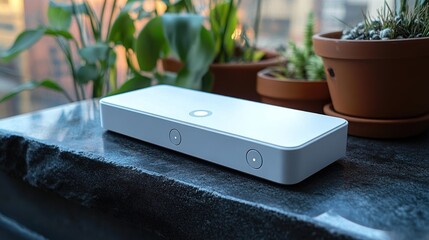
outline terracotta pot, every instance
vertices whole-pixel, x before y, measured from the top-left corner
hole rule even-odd
[[[227,63],[221,64],[215,63],[210,65],[210,70],[214,78],[214,83],[212,92],[223,95],[235,97],[259,102],[260,98],[256,90],[256,80],[258,71],[271,66],[279,65],[282,60],[277,53],[266,52],[265,58],[258,62],[252,63]],[[163,68],[169,71],[175,72],[179,71],[181,67],[181,63],[174,59],[169,58],[162,60]]]
[[[394,138],[401,138],[408,137],[420,134],[426,131],[429,127],[429,114],[424,115],[420,117],[414,118],[396,120],[376,119],[365,119],[345,116],[334,111],[332,104],[327,104],[324,108],[324,112],[328,115],[347,119],[349,122],[348,133],[355,136],[377,138],[385,139]]]
[[[280,106],[318,113],[323,113],[323,106],[330,102],[330,97],[327,83],[325,80],[317,81],[312,81],[289,79],[283,80],[270,76],[271,69],[268,68],[263,70],[258,73],[257,84],[257,91],[261,96],[262,102]]]
[[[162,66],[163,70],[171,72],[175,72],[176,74],[183,66],[183,64],[181,62],[174,58],[170,57],[166,58],[161,59]]]
[[[390,40],[385,41],[379,40],[340,40],[341,32],[321,34],[313,36],[315,52],[323,58],[329,89],[333,103],[334,110],[339,113],[354,117],[374,119],[401,119],[418,117],[429,113],[429,75],[427,69],[429,65],[429,38]]]

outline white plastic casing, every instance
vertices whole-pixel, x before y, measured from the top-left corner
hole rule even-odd
[[[166,85],[159,85],[153,87],[104,98],[100,100],[101,110],[101,124],[103,128],[202,159],[281,184],[296,184],[345,155],[347,139],[347,121],[343,119],[260,103]]]

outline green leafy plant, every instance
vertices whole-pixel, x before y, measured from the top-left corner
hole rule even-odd
[[[263,56],[263,51],[256,50],[255,40],[252,45],[243,30],[237,40],[233,36],[238,25],[237,10],[241,1],[227,0],[218,0],[216,1],[210,1],[210,10],[208,18],[209,22],[205,22],[203,17],[192,13],[182,14],[166,14],[150,20],[141,32],[136,43],[136,51],[139,65],[142,70],[150,71],[154,70],[157,62],[162,58],[172,55],[182,62],[183,66],[176,77],[173,73],[163,73],[156,72],[157,81],[161,83],[174,84],[181,86],[206,90],[210,90],[212,81],[208,68],[209,64],[216,63],[259,61]],[[257,37],[258,27],[260,18],[261,0],[258,0],[257,16],[255,22],[255,38]]]
[[[235,32],[239,24],[237,13],[240,3],[240,1],[232,0],[214,0],[209,2],[210,8],[208,22],[197,22],[202,24],[204,28],[209,31],[210,35],[214,38],[215,44],[214,52],[215,56],[213,62],[217,63],[240,62],[259,61],[263,56],[263,52],[256,49],[255,44],[256,40],[251,43],[246,33],[245,28],[241,31],[239,36],[235,36]],[[261,0],[258,0],[258,4],[257,9],[254,27],[255,31],[255,39],[257,38],[260,18],[261,4]],[[181,14],[180,21],[193,21],[193,17],[192,14]],[[179,39],[183,38],[183,42],[189,37],[182,33],[178,38]],[[155,61],[152,57],[150,61],[155,62]],[[168,29],[165,33],[168,34]],[[206,24],[208,27],[204,27]]]
[[[410,38],[429,37],[429,0],[416,0],[413,7],[411,9],[407,0],[402,0],[395,11],[386,3],[378,12],[376,17],[372,17],[364,14],[364,21],[352,28],[343,31],[342,39],[349,40],[380,40],[399,39]]]
[[[245,61],[258,61],[263,55],[261,51],[256,50],[255,45],[250,43],[244,30],[240,36],[243,44],[239,44],[232,36],[238,24],[237,11],[240,1],[228,0],[218,0],[210,1],[210,15],[208,19],[209,27],[205,27],[208,21],[202,16],[197,14],[191,0],[181,0],[171,3],[167,0],[157,0],[164,3],[167,9],[165,14],[160,15],[156,9],[151,12],[146,12],[143,7],[144,0],[129,0],[117,11],[118,6],[116,0],[104,0],[101,12],[97,15],[95,9],[85,0],[78,4],[73,0],[70,4],[58,3],[52,0],[49,4],[48,13],[48,25],[39,27],[35,29],[29,29],[20,34],[12,46],[0,55],[1,60],[8,61],[32,46],[44,36],[54,37],[66,57],[74,85],[74,94],[71,94],[54,80],[31,81],[23,84],[12,92],[1,98],[0,102],[5,101],[23,91],[42,87],[63,93],[71,101],[97,97],[129,91],[160,83],[176,85],[189,88],[209,90],[211,86],[211,79],[208,69],[209,64],[216,62]],[[159,71],[157,67],[158,60],[171,55],[177,57],[185,66],[177,73]],[[117,46],[123,47],[128,69],[127,74],[127,80],[122,86],[118,86],[117,77]],[[135,24],[144,18],[149,20],[138,33]],[[255,27],[255,37],[259,23],[261,0],[258,0],[258,9]],[[77,23],[79,31],[75,35],[69,30],[73,21]],[[88,97],[85,90],[88,85],[93,87]]]
[[[255,21],[253,25],[254,33],[254,39],[252,43],[246,33],[246,26],[243,26],[238,36],[233,37],[236,30],[239,24],[237,12],[241,2],[240,0],[236,1],[232,0],[227,1],[223,0],[211,2],[212,7],[209,15],[210,25],[210,30],[215,39],[215,57],[214,62],[217,63],[240,62],[255,62],[260,60],[263,56],[264,52],[256,49],[256,43],[258,36],[260,19],[261,19],[262,0],[257,0],[256,4],[257,4],[255,17]]]
[[[213,61],[214,55],[214,38],[210,33],[203,25],[204,17],[194,14],[166,14],[152,19],[147,23],[138,36],[135,49],[139,67],[155,76],[159,83],[172,84],[184,87],[199,89],[203,88],[203,83],[201,80],[207,71],[209,64]],[[158,72],[156,66],[159,59],[168,56],[170,53],[178,57],[184,65],[182,69],[177,73],[177,77],[174,73],[167,73],[165,74]]]
[[[195,8],[190,0],[183,0],[170,4],[168,0],[163,0],[167,7],[167,13],[160,15],[156,13],[151,15],[152,16],[134,40],[134,33],[128,35],[128,39],[133,39],[133,44],[132,48],[127,49],[127,62],[133,76],[118,89],[114,90],[111,94],[115,94],[137,89],[148,86],[152,83],[159,84],[170,84],[188,88],[199,89],[205,89],[202,79],[214,57],[214,42],[213,38],[203,24],[204,18],[195,13]],[[157,60],[170,54],[177,56],[185,65],[178,74],[159,71],[157,67]],[[126,19],[130,22],[134,20],[127,8],[126,9],[119,14],[118,19],[122,17]],[[133,64],[133,58],[137,58],[137,65]],[[131,4],[135,1],[128,0]]]
[[[211,28],[212,33],[215,39],[215,49],[216,55],[215,62],[228,62],[232,57],[234,53],[235,47],[233,38],[231,37],[236,29],[238,21],[237,14],[237,7],[232,0],[228,2],[223,2],[216,4],[210,12],[209,16]]]
[[[277,67],[272,69],[271,74],[272,75],[280,79],[293,79],[314,81],[318,81],[326,79],[324,71],[324,67],[323,62],[320,57],[316,55],[313,48],[312,37],[314,34],[314,17],[312,12],[308,16],[307,23],[305,29],[303,48],[299,47],[293,42],[289,41],[287,51],[282,52],[287,61],[286,65]]]
[[[48,25],[26,30],[19,35],[11,47],[6,51],[1,54],[1,60],[8,61],[17,56],[18,54],[32,46],[44,36],[54,37],[58,45],[64,54],[71,74],[73,78],[74,88],[74,97],[67,93],[65,89],[53,80],[47,79],[40,81],[31,81],[22,85],[10,93],[3,97],[0,101],[4,101],[24,90],[31,90],[38,87],[43,87],[63,93],[70,101],[85,99],[87,94],[84,87],[91,82],[93,83],[92,94],[93,98],[101,96],[110,90],[113,75],[115,70],[116,54],[113,48],[114,46],[110,45],[112,19],[116,1],[114,1],[107,23],[103,17],[97,18],[94,10],[87,1],[78,4],[72,0],[70,4],[63,4],[52,1],[49,2],[48,13]],[[74,19],[79,29],[78,36],[73,35],[69,30]],[[86,22],[84,22],[84,18],[89,20],[90,27],[85,31]],[[108,31],[103,34],[102,30],[105,25],[108,25]],[[94,41],[90,42],[88,38],[84,38],[87,33]],[[106,2],[104,2],[102,16],[106,6]],[[135,29],[127,29],[132,31]]]
[[[214,40],[203,26],[203,17],[193,14],[183,16],[175,14],[166,14],[160,17],[156,9],[152,12],[146,12],[143,8],[144,0],[128,0],[120,10],[116,0],[104,0],[101,12],[97,15],[94,8],[85,0],[79,4],[72,0],[70,4],[58,3],[54,1],[49,1],[48,12],[48,25],[26,30],[19,35],[11,47],[0,54],[0,60],[9,61],[41,40],[43,36],[53,37],[64,54],[74,83],[74,96],[54,80],[48,79],[37,81],[30,81],[23,84],[10,93],[1,98],[0,102],[5,101],[25,90],[30,90],[41,87],[63,93],[70,101],[88,98],[95,98],[111,94],[115,94],[140,88],[150,86],[155,78],[160,83],[176,84],[184,87],[201,88],[201,77],[208,67],[213,58]],[[164,74],[157,71],[156,62],[150,61],[170,52],[178,55],[181,60],[187,63],[177,77],[172,74]],[[118,86],[117,75],[117,46],[123,47],[128,67],[127,80],[122,86]],[[195,10],[190,0],[181,0],[171,4],[166,0],[158,0],[165,4],[168,12],[172,13],[184,11],[191,12]],[[151,18],[149,22],[136,37],[136,23],[145,18]],[[79,29],[78,34],[73,34],[70,30],[73,20]],[[89,96],[85,90],[88,85],[92,87]],[[138,66],[133,62],[137,56]]]

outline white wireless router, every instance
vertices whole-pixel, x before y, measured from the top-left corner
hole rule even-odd
[[[243,172],[282,184],[296,184],[345,155],[347,138],[347,121],[343,119],[239,99],[171,86],[160,85],[100,99],[101,111],[101,123],[103,128],[154,144],[199,158]]]

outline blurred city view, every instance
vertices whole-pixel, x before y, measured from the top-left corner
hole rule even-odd
[[[325,32],[333,30],[341,30],[345,28],[344,24],[353,25],[362,20],[362,13],[373,13],[384,4],[385,0],[262,0],[262,15],[259,38],[257,44],[260,48],[274,49],[285,47],[288,40],[300,41],[303,36],[303,31],[307,16],[310,11],[315,12],[317,32]],[[9,63],[0,62],[0,97],[20,84],[30,80],[38,80],[49,78],[56,80],[66,87],[72,87],[72,80],[63,55],[53,39],[45,38],[29,50]],[[46,11],[49,0],[0,0],[0,51],[9,47],[19,33],[25,29],[38,27],[37,26],[47,22]],[[39,89],[31,92],[26,92],[5,103],[0,104],[0,118],[67,103],[67,101],[62,95],[48,90]],[[256,8],[256,0],[242,0],[239,13],[242,24],[248,28],[253,25]],[[195,4],[200,5],[202,10],[209,0],[194,0]],[[90,4],[101,6],[102,0],[89,0]],[[57,2],[71,2],[68,0],[57,0]],[[156,0],[148,0],[148,4]],[[390,0],[386,2],[394,2]]]

